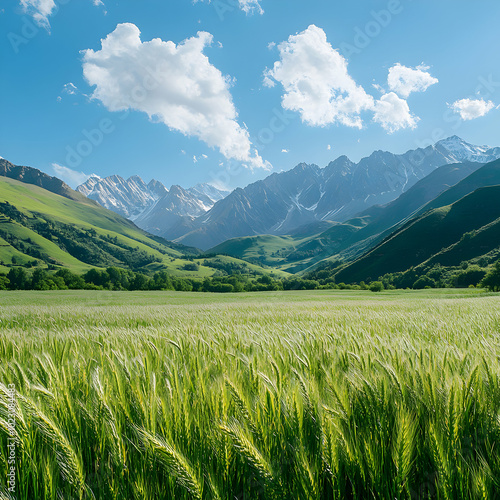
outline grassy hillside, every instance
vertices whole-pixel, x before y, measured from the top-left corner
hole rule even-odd
[[[354,282],[375,280],[382,275],[406,270],[422,263],[435,256],[435,263],[449,264],[452,260],[451,250],[443,250],[455,245],[454,260],[455,264],[461,256],[476,257],[488,252],[500,245],[493,227],[486,231],[485,227],[500,217],[500,186],[492,186],[477,190],[451,205],[434,209],[408,223],[362,257],[340,271],[336,276],[337,281]],[[465,233],[477,230],[482,236],[482,240],[472,238],[473,242],[459,244]]]
[[[23,182],[25,184],[29,184],[41,187],[51,192],[73,200],[85,202],[86,197],[73,189],[61,180],[56,177],[52,177],[37,169],[31,167],[14,165],[8,161],[0,157],[0,176],[5,177]]]
[[[419,214],[431,209],[452,204],[465,196],[482,187],[500,185],[500,159],[485,165],[455,185],[450,188],[422,207],[419,211]]]
[[[257,262],[261,264],[278,268],[287,267],[287,263],[285,257],[296,249],[299,244],[309,239],[301,237],[297,238],[290,236],[261,235],[237,238],[234,238],[220,244],[209,250],[209,253],[218,253],[225,254],[252,262]]]
[[[205,278],[217,273],[217,267],[199,265],[195,272],[190,269],[191,259],[186,261],[185,254],[195,256],[201,252],[195,249],[172,243],[146,233],[131,222],[83,197],[77,200],[56,194],[39,187],[5,177],[0,177],[0,272],[7,272],[9,268],[17,266],[56,269],[63,267],[79,274],[93,267],[120,267],[149,274],[163,269],[177,276]],[[260,268],[260,274],[267,272]],[[230,258],[220,258],[229,262]]]

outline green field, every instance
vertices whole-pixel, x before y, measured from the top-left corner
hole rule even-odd
[[[165,292],[0,292],[0,498],[35,499],[335,499],[498,498],[500,491],[500,302],[498,296],[477,290],[441,290],[372,292],[338,291],[283,292],[224,295]],[[15,458],[16,494],[7,492],[8,451],[9,384],[15,384]]]

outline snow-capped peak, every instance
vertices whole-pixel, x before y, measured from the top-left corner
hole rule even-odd
[[[499,148],[491,148],[488,146],[476,146],[466,142],[466,141],[455,135],[442,140],[436,143],[435,148],[442,148],[452,155],[451,159],[460,162],[467,161],[485,163],[495,160],[499,154]]]

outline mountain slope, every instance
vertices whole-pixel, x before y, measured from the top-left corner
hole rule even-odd
[[[70,199],[83,202],[87,199],[79,193],[73,190],[65,183],[61,180],[55,177],[52,177],[35,168],[24,166],[17,166],[2,158],[0,158],[0,176],[20,181],[26,184],[29,184],[41,187],[51,192]]]
[[[438,196],[420,209],[418,213],[422,213],[430,209],[451,204],[477,189],[488,186],[496,185],[500,185],[500,160],[489,163],[478,169],[458,183]]]
[[[194,223],[185,227],[187,233],[179,237],[167,231],[164,236],[182,243],[197,246],[204,249],[214,246],[230,238],[266,234],[282,235],[291,233],[301,226],[323,220],[344,222],[375,204],[388,204],[439,167],[459,162],[483,162],[492,161],[500,157],[500,148],[491,148],[471,145],[455,136],[425,148],[414,150],[401,155],[378,151],[356,164],[343,155],[323,169],[313,165],[301,164],[289,171],[272,175],[243,189],[238,189],[222,200],[216,203],[210,211],[196,219]]]
[[[80,271],[95,266],[99,267],[116,266],[145,271],[157,268],[167,268],[177,271],[186,261],[179,260],[182,255],[188,253],[196,254],[196,250],[181,246],[149,235],[126,219],[87,200],[79,201],[60,196],[37,186],[23,183],[6,177],[0,177],[0,236],[3,240],[0,244],[0,257],[3,266],[24,265],[30,262],[34,265],[46,265],[61,266]]]
[[[177,227],[179,236],[191,229],[189,225],[195,218],[205,213],[218,201],[224,198],[229,192],[220,190],[208,184],[199,184],[187,190],[175,185],[168,190],[162,183],[154,179],[147,184],[138,176],[133,176],[126,180],[118,175],[114,175],[102,179],[95,176],[90,177],[85,183],[77,187],[78,191],[103,206],[133,221],[141,228],[153,234],[164,235],[170,230]]]
[[[151,233],[159,235],[167,233],[168,230],[185,221],[188,223],[196,217],[204,213],[213,206],[213,201],[204,194],[200,193],[196,196],[179,186],[175,185],[161,197],[156,200],[151,206],[147,208],[140,214],[134,218],[134,222],[139,226]]]
[[[338,282],[354,282],[375,280],[384,274],[407,270],[433,258],[435,263],[444,263],[449,251],[443,250],[448,247],[459,244],[464,234],[473,231],[484,232],[486,226],[496,221],[500,216],[500,186],[491,186],[478,189],[462,198],[451,205],[433,209],[412,220],[362,257],[340,271],[336,276]],[[488,242],[488,249],[500,246],[500,240],[493,239]],[[474,256],[486,249],[478,246]]]
[[[90,177],[85,183],[77,187],[77,191],[94,200],[102,206],[115,212],[127,218],[133,219],[149,206],[169,191],[158,181],[153,179],[148,185],[138,176],[133,176],[126,180],[118,175],[113,175],[102,179],[94,176]]]
[[[251,256],[266,265],[277,266],[281,269],[300,271],[330,256],[340,254],[349,259],[361,254],[369,247],[374,245],[383,238],[382,234],[411,216],[423,206],[437,196],[482,167],[482,164],[469,162],[460,164],[443,165],[418,182],[394,201],[384,206],[375,206],[363,212],[357,217],[341,223],[329,223],[330,227],[325,231],[294,238],[273,236],[272,244],[263,236],[248,237],[242,239],[246,244],[246,251],[241,253],[240,239],[231,239],[210,250],[224,253],[245,259]]]

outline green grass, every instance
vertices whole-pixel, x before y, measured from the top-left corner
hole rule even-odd
[[[30,258],[24,254],[14,248],[6,241],[0,237],[0,262],[7,263],[11,263],[13,257],[18,260],[19,264],[24,264],[28,262]]]
[[[496,498],[500,491],[500,341],[500,310],[498,297],[480,290],[445,290],[373,292],[344,291],[254,293],[229,295],[145,292],[0,292],[0,411],[0,477],[7,478],[6,449],[7,384],[16,384],[17,499],[95,498],[100,499],[325,499]]]

